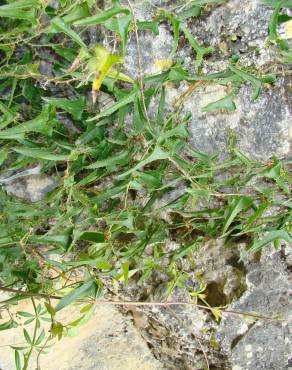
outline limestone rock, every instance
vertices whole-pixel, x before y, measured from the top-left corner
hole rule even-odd
[[[130,318],[122,315],[115,307],[98,305],[94,317],[79,329],[79,333],[72,337],[64,337],[61,342],[57,342],[52,348],[48,349],[48,354],[44,354],[40,359],[41,370],[75,370],[79,369],[90,370],[160,370],[164,369],[163,365],[156,360],[134,326]],[[6,345],[1,348],[0,357],[0,368],[4,370],[14,370],[14,352],[8,345],[19,344],[25,341],[21,332],[21,328],[7,331],[0,331],[0,341]],[[58,320],[64,323],[73,321],[80,316],[80,308],[72,306],[59,313]],[[26,301],[14,309],[30,312],[32,308],[30,302]],[[36,356],[33,356],[29,369],[35,369],[36,361]],[[30,328],[26,327],[29,332]]]
[[[38,201],[44,198],[46,194],[54,189],[57,185],[57,181],[51,177],[44,175],[39,174],[37,175],[32,175],[18,179],[12,182],[7,183],[5,186],[6,191],[11,194],[22,199],[34,202]]]
[[[284,252],[277,252],[265,250],[259,264],[249,264],[246,277],[248,288],[239,300],[232,304],[231,309],[247,312],[252,312],[264,315],[270,317],[279,318],[274,320],[258,320],[238,315],[229,315],[223,320],[218,333],[220,341],[229,354],[233,370],[256,370],[269,369],[273,370],[284,369],[288,369],[291,365],[290,361],[292,344],[292,321],[291,278],[287,269],[287,265]],[[291,250],[291,246],[286,246],[286,248]]]

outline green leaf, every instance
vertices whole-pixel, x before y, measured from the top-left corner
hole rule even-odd
[[[126,150],[116,154],[113,156],[103,160],[97,161],[92,164],[88,166],[86,166],[86,168],[91,169],[95,169],[103,167],[108,167],[120,165],[124,165],[128,163],[130,159],[130,152]]]
[[[56,314],[56,313],[55,309],[48,303],[46,302],[44,303],[47,310],[47,311],[52,318],[54,318]]]
[[[157,160],[161,160],[169,158],[169,155],[158,146],[156,146],[152,153],[145,159],[139,162],[138,164],[128,171],[116,177],[119,178],[117,179],[123,178],[128,175],[138,170],[144,166],[152,162]]]
[[[262,84],[260,80],[249,74],[231,65],[230,64],[229,69],[244,80],[249,82],[252,84],[253,88],[252,100],[253,100],[257,99],[260,93],[261,87]]]
[[[48,107],[45,107],[39,116],[33,119],[14,126],[5,130],[0,130],[0,139],[19,139],[23,138],[23,134],[31,132],[38,132],[49,136],[52,134],[53,124],[55,123],[53,118],[52,113]]]
[[[3,149],[1,150],[0,151],[0,166],[4,163],[8,156],[8,151],[4,149]],[[0,130],[0,134],[1,136],[1,132]]]
[[[103,193],[91,199],[93,203],[101,203],[107,200],[115,197],[126,190],[126,185],[122,185],[120,186],[115,186],[105,190]]]
[[[38,5],[38,1],[30,0],[18,0],[20,1],[15,1],[11,3],[3,5],[0,6],[0,17],[4,17],[11,18],[27,20],[31,22],[31,23],[35,23],[36,17],[36,8]]]
[[[128,9],[120,7],[119,5],[115,5],[111,8],[103,11],[101,11],[95,15],[79,20],[75,22],[74,21],[74,25],[83,26],[89,26],[93,25],[102,24],[109,19],[120,13],[128,14],[130,13]]]
[[[92,290],[95,286],[95,282],[91,280],[84,283],[77,288],[73,289],[71,292],[61,299],[55,308],[56,312],[75,302],[77,300],[84,297],[92,291]]]
[[[15,365],[16,370],[21,370],[21,361],[19,352],[16,349],[14,355]]]
[[[269,204],[267,203],[263,203],[259,205],[259,206],[256,210],[253,215],[252,215],[248,218],[246,226],[248,227],[252,225],[255,221],[259,219],[267,208],[268,208]]]
[[[196,242],[192,243],[190,245],[184,246],[178,250],[173,254],[172,260],[175,261],[179,260],[179,259],[184,257],[185,256],[189,254],[198,248],[198,243]]]
[[[202,108],[202,111],[205,112],[213,112],[219,110],[228,111],[230,112],[236,110],[236,106],[233,99],[234,99],[234,94],[230,94],[225,97],[217,101],[213,102],[210,103]]]
[[[50,332],[51,332],[53,336],[57,336],[57,337],[59,341],[62,337],[64,329],[63,325],[60,322],[54,321],[51,328]]]
[[[111,270],[112,268],[112,266],[106,261],[100,261],[96,262],[96,267],[103,270]]]
[[[70,12],[64,16],[62,18],[64,22],[68,25],[86,17],[87,17],[91,14],[90,13],[88,5],[87,5],[85,1],[83,4],[78,4],[78,6],[76,7]]]
[[[40,334],[35,343],[36,346],[40,345],[44,339],[45,337],[45,333],[44,329],[43,329]]]
[[[138,30],[143,30],[141,31],[147,30],[151,30],[155,35],[159,35],[159,27],[158,29],[159,21],[157,20],[152,20],[150,21],[139,21],[137,22],[137,26]]]
[[[114,32],[118,33],[121,39],[122,43],[122,53],[124,56],[126,52],[126,48],[128,37],[128,32],[130,24],[132,20],[132,18],[131,14],[124,15],[126,16],[112,18],[105,22],[104,25],[105,27]]]
[[[281,175],[281,171],[282,167],[281,162],[276,162],[273,166],[266,169],[260,173],[260,175],[271,179],[277,180]]]
[[[95,103],[96,97],[96,91],[100,90],[101,85],[105,78],[109,73],[113,66],[117,63],[121,63],[122,61],[121,57],[118,55],[110,53],[108,50],[100,45],[95,45],[94,52],[95,56],[89,59],[87,64],[86,69],[89,75],[93,76],[92,90],[93,96],[93,103]]]
[[[252,199],[248,197],[243,196],[241,197],[234,197],[227,211],[227,213],[223,227],[222,234],[226,233],[229,227],[238,214],[245,209],[251,207],[252,203],[253,205],[253,201]]]
[[[68,36],[74,41],[82,47],[82,48],[87,49],[87,47],[78,34],[69,27],[64,21],[64,20],[58,17],[54,17],[51,21],[50,33],[51,32],[56,33],[61,32],[65,33]]]
[[[193,36],[187,28],[188,27],[182,26],[181,25],[181,29],[185,35],[191,45],[195,51],[196,53],[196,59],[195,63],[196,67],[200,67],[203,61],[204,56],[209,54],[213,52],[213,48],[211,47],[206,48],[201,46],[198,42]]]
[[[24,148],[13,148],[14,151],[25,156],[30,157],[37,159],[40,159],[52,161],[64,161],[68,160],[69,155],[54,154],[48,151],[40,149],[34,148],[28,148],[22,147]]]
[[[279,2],[274,2],[276,3],[275,8],[273,12],[272,16],[269,23],[269,36],[270,40],[274,41],[278,41],[279,37],[277,30],[278,22],[278,18],[280,10],[282,7],[284,3],[284,1],[277,1]]]
[[[283,7],[290,8],[292,7],[292,0],[262,0],[262,3],[268,6],[274,7],[272,8],[278,7],[279,3],[281,3]]]
[[[39,89],[33,84],[32,79],[26,79],[23,84],[23,90],[22,88],[23,94],[23,96],[33,105],[39,103],[40,99],[40,89]]]
[[[14,328],[18,327],[17,321],[16,323],[15,321],[11,319],[11,320],[8,321],[4,323],[0,324],[0,331],[1,331]]]
[[[262,249],[263,247],[276,240],[284,240],[288,242],[286,243],[292,243],[292,237],[284,230],[274,230],[272,231],[271,231],[262,239],[254,242],[248,250],[247,253],[253,253],[258,251]]]
[[[74,100],[72,100],[60,98],[51,98],[43,97],[43,100],[50,104],[52,106],[63,110],[69,113],[73,116],[74,119],[79,120],[82,118],[82,114],[85,108],[86,104],[86,99],[84,96]]]
[[[281,188],[288,194],[290,194],[289,184],[285,182],[281,174],[282,172],[282,165],[280,161],[276,161],[274,165],[271,167],[266,169],[259,174],[259,176],[263,176],[274,180],[278,185]]]
[[[18,1],[13,1],[4,5],[1,5],[1,8],[14,10],[18,9],[22,9],[34,7],[39,5],[39,1],[37,0],[16,0]]]
[[[128,285],[129,271],[129,262],[123,262],[122,264],[123,278],[124,276],[125,285]]]
[[[64,249],[67,249],[70,243],[72,231],[72,228],[68,228],[64,230],[62,234],[47,234],[42,236],[32,235],[29,239],[30,243],[37,245],[41,244],[48,245],[46,244],[51,244],[56,245]]]
[[[200,15],[201,13],[201,8],[196,3],[192,3],[190,7],[187,9],[183,10],[177,14],[178,17],[183,20],[188,18],[191,17],[196,17]]]
[[[34,316],[33,318],[31,318],[25,321],[24,324],[24,325],[28,325],[29,324],[35,320]]]
[[[161,186],[161,173],[158,171],[144,172],[140,172],[138,170],[136,176],[140,179],[146,184],[149,189],[153,189],[157,188]]]
[[[34,317],[34,315],[30,313],[22,311],[18,311],[17,314],[23,317],[35,318]]]
[[[173,57],[175,55],[178,45],[179,41],[179,37],[181,26],[181,21],[171,13],[165,12],[166,17],[170,20],[172,26],[173,36],[173,45],[171,53],[171,57]]]
[[[159,143],[164,140],[169,138],[177,136],[177,137],[186,138],[190,135],[189,134],[185,126],[185,123],[183,123],[159,135],[158,139],[157,139]]]
[[[27,343],[31,345],[32,343],[32,341],[29,335],[29,334],[25,328],[24,327],[23,332],[24,336]]]
[[[105,240],[104,234],[99,232],[93,232],[88,231],[84,232],[80,235],[79,240],[91,241],[92,242],[99,243],[103,243]]]
[[[131,103],[133,103],[138,91],[137,90],[136,88],[134,89],[122,98],[112,105],[106,108],[102,111],[96,116],[92,118],[87,120],[88,122],[100,119],[100,118],[108,116],[114,113],[121,108]]]

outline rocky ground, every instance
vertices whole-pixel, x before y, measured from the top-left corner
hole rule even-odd
[[[75,370],[79,369],[94,370],[98,369],[103,370],[134,370],[138,369],[149,370],[160,370],[164,367],[156,360],[137,330],[133,324],[131,318],[121,314],[115,307],[105,305],[97,307],[94,317],[82,327],[82,330],[73,337],[62,338],[61,345],[56,344],[48,353],[41,356],[40,363],[41,369],[46,370]],[[0,332],[0,342],[6,345],[1,346],[0,357],[0,368],[3,370],[15,370],[13,350],[8,345],[21,345],[22,336],[21,329]],[[80,317],[78,307],[72,307],[65,310],[58,319],[64,322]],[[30,301],[24,301],[16,308],[31,313],[32,309]],[[36,359],[35,355],[31,362],[30,369],[35,369]]]
[[[254,313],[265,317],[261,318],[230,313],[225,313],[219,324],[210,313],[192,306],[152,307],[124,307],[120,313],[118,309],[108,306],[98,306],[94,318],[81,329],[79,335],[73,338],[65,338],[62,346],[56,346],[49,355],[43,356],[42,369],[54,369],[71,370],[79,368],[86,369],[142,369],[186,369],[205,369],[207,356],[210,369],[235,370],[288,370],[291,366],[292,335],[291,330],[292,316],[291,287],[292,247],[284,244],[278,252],[269,247],[260,255],[252,256],[242,262],[238,261],[243,244],[227,246],[220,240],[207,244],[192,256],[198,262],[192,272],[200,274],[207,285],[209,303],[214,306],[224,305],[232,300],[229,310]],[[17,180],[6,189],[33,202],[39,199],[52,187],[52,182],[41,175],[32,175],[24,180]],[[144,286],[137,285],[133,279],[126,290],[120,292],[120,296],[129,300],[143,300],[143,295],[147,295],[154,301],[161,301],[161,294],[165,289],[164,283],[159,274]],[[6,345],[1,351],[0,364],[3,370],[13,369],[11,351]],[[8,335],[3,331],[1,335],[5,344],[18,343],[19,332],[11,330]],[[175,289],[170,300],[175,301],[186,301],[190,296],[182,289]],[[75,308],[67,312],[63,316],[72,318],[77,312]]]
[[[240,253],[244,244],[224,245],[220,239],[207,245],[194,254],[193,258],[197,263],[193,270],[193,274],[200,274],[207,285],[209,304],[217,306],[232,302],[228,309],[243,312],[251,312],[264,318],[254,317],[226,312],[220,322],[216,322],[210,313],[191,306],[187,307],[174,306],[170,308],[163,307],[123,309],[122,313],[111,307],[99,307],[93,320],[86,324],[78,337],[65,339],[63,344],[44,358],[42,369],[110,369],[141,369],[198,370],[206,368],[228,370],[287,370],[292,368],[292,303],[291,298],[292,246],[283,244],[279,250],[267,249],[261,254],[240,260]],[[274,48],[267,45],[268,21],[272,11],[256,0],[230,0],[225,4],[211,9],[203,19],[193,20],[189,25],[194,35],[205,45],[212,45],[218,52],[208,59],[204,67],[206,72],[223,70],[232,54],[239,53],[243,65],[278,74],[277,82],[269,88],[264,88],[256,102],[251,100],[251,87],[247,85],[241,87],[235,101],[237,108],[233,113],[207,113],[200,111],[203,106],[224,96],[225,88],[217,85],[205,87],[193,93],[185,100],[183,110],[193,113],[189,127],[192,143],[199,150],[210,152],[224,151],[228,127],[234,129],[241,149],[255,159],[269,159],[273,153],[282,158],[291,158],[292,129],[291,124],[291,79],[278,65]],[[168,24],[160,24],[158,37],[148,32],[141,33],[142,59],[145,74],[157,72],[157,60],[167,59],[171,50],[172,35]],[[31,201],[41,199],[47,191],[52,190],[56,184],[54,179],[37,174],[3,184],[9,192]],[[161,287],[164,283],[157,275],[152,287],[135,285],[135,281],[120,295],[133,300],[143,299],[145,293],[154,300],[159,300]],[[135,41],[132,37],[125,61],[125,71],[134,77],[137,65]],[[170,110],[176,100],[187,88],[186,84],[166,85],[166,100]],[[138,1],[134,3],[138,19],[147,19],[156,9],[147,1]],[[189,68],[193,68],[193,56],[189,47],[182,45],[179,50],[179,56]],[[0,366],[4,370],[9,370],[13,368],[7,357],[8,351],[0,349]],[[174,290],[171,300],[188,300],[184,290]],[[174,6],[176,1],[152,1],[155,6]],[[11,344],[18,334],[12,333]]]

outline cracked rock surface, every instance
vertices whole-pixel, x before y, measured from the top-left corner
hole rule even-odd
[[[218,332],[218,337],[220,341],[229,354],[233,370],[256,370],[269,369],[273,370],[284,369],[289,369],[291,366],[290,360],[292,353],[292,304],[291,275],[288,274],[291,267],[287,261],[287,256],[291,255],[292,249],[288,247],[279,252],[265,250],[259,263],[252,263],[248,265],[248,271],[246,277],[248,288],[239,300],[232,304],[231,309],[259,313],[264,316],[276,318],[273,320],[256,320],[242,316],[229,316],[223,319]]]
[[[210,73],[222,71],[227,68],[231,57],[236,54],[240,57],[240,64],[255,74],[276,74],[277,78],[276,83],[271,86],[267,85],[263,86],[259,97],[255,100],[251,100],[252,88],[249,83],[241,87],[235,101],[237,109],[233,112],[227,113],[217,111],[213,113],[202,112],[202,108],[208,104],[224,97],[228,92],[226,87],[215,84],[200,87],[184,100],[182,113],[190,112],[192,116],[188,126],[191,136],[190,141],[199,150],[211,153],[223,151],[226,147],[226,140],[229,127],[233,129],[238,139],[238,147],[247,154],[256,159],[269,159],[273,153],[280,157],[291,157],[292,132],[291,125],[291,77],[285,75],[284,70],[277,70],[278,63],[276,47],[267,43],[269,19],[271,15],[271,9],[264,6],[261,1],[237,0],[229,0],[224,4],[211,8],[200,17],[191,17],[187,24],[193,35],[203,46],[213,46],[214,52],[206,58],[203,65],[203,73]],[[160,23],[159,28],[159,35],[155,36],[149,31],[141,32],[140,36],[142,68],[145,76],[159,71],[159,61],[165,60],[170,57],[173,38],[170,26],[166,23]],[[193,73],[197,72],[195,66],[195,56],[190,46],[181,36],[178,51],[177,61],[183,62],[183,66]],[[166,84],[166,101],[169,111],[173,110],[174,103],[188,89],[189,85],[184,82],[173,84]],[[132,34],[125,60],[125,71],[131,76],[135,77],[137,73],[137,47],[135,38]],[[148,20],[150,15],[155,14],[155,8],[149,6],[149,2],[139,0],[135,5],[138,20]],[[160,8],[170,9],[183,2],[154,2]]]
[[[196,263],[196,267],[184,266],[188,271],[192,269],[202,275],[207,285],[210,305],[224,305],[231,302],[230,309],[278,318],[274,320],[268,320],[232,314],[224,315],[220,323],[216,323],[212,314],[193,307],[149,308],[125,310],[129,316],[125,317],[117,310],[109,307],[102,307],[94,319],[89,322],[80,336],[64,341],[70,358],[66,358],[62,347],[45,361],[44,369],[72,370],[80,368],[84,370],[124,370],[139,369],[200,370],[206,368],[206,354],[211,369],[234,370],[288,370],[292,368],[292,295],[291,288],[292,248],[287,245],[280,250],[266,249],[259,258],[240,262],[238,249],[230,250],[224,248],[221,241],[214,241],[193,254],[192,258]],[[291,157],[291,79],[279,73],[276,83],[271,86],[265,86],[257,100],[251,100],[251,86],[247,84],[241,87],[235,101],[237,109],[230,113],[206,113],[201,111],[204,106],[226,95],[226,88],[219,85],[209,85],[194,91],[184,102],[182,113],[191,112],[192,117],[189,123],[190,141],[199,150],[211,153],[224,152],[229,127],[235,131],[240,149],[253,158],[266,160],[274,154],[285,159]],[[264,7],[259,0],[230,0],[225,4],[210,8],[202,18],[189,20],[188,25],[193,35],[205,46],[213,46],[216,52],[205,60],[203,73],[217,72],[226,68],[228,61],[233,54],[239,54],[242,65],[256,71],[273,72],[277,64],[275,47],[267,46],[268,24],[271,10]],[[140,32],[143,71],[145,75],[159,71],[159,60],[167,60],[171,51],[173,35],[168,24],[159,24],[159,36],[154,36],[150,31]],[[38,174],[7,184],[6,189],[18,197],[31,201],[37,201],[56,186],[55,180]],[[157,273],[151,285],[143,286],[132,280],[127,289],[121,296],[133,300],[161,300],[160,292],[165,290],[166,279]],[[132,32],[125,61],[124,72],[135,78],[137,70],[137,51],[135,38]],[[170,112],[177,98],[190,86],[185,83],[166,85],[166,104]],[[181,40],[177,56],[191,72],[195,72],[194,57],[190,47]],[[146,1],[132,1],[139,20],[149,20],[155,12]],[[156,6],[171,8],[182,1],[151,0]],[[175,290],[171,299],[185,301],[190,298],[184,290]],[[0,364],[4,370],[14,369],[4,357],[1,349]]]

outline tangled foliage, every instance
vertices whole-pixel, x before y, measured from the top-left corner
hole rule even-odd
[[[45,0],[16,0],[0,5],[0,51],[1,55],[0,76],[0,161],[1,169],[0,186],[0,290],[14,292],[13,297],[0,303],[3,310],[27,296],[31,296],[34,312],[18,312],[18,316],[25,318],[24,325],[35,324],[32,335],[24,328],[25,346],[14,347],[16,369],[27,369],[32,351],[42,352],[50,340],[68,333],[86,321],[94,311],[94,300],[101,295],[104,281],[125,285],[133,275],[142,283],[157,269],[168,275],[169,283],[165,296],[169,296],[176,286],[188,289],[193,297],[205,298],[195,293],[187,285],[187,277],[180,262],[209,239],[223,237],[229,240],[245,239],[248,252],[256,252],[272,241],[277,248],[281,240],[291,241],[291,208],[288,165],[275,158],[267,162],[255,162],[236,149],[235,139],[231,132],[225,158],[200,152],[189,144],[187,124],[190,117],[179,113],[185,96],[182,96],[173,112],[166,110],[165,89],[168,83],[177,84],[183,80],[190,84],[189,92],[206,84],[218,84],[228,87],[227,97],[203,107],[206,112],[236,110],[234,99],[241,85],[247,83],[252,85],[252,98],[256,100],[265,84],[273,82],[273,77],[250,72],[241,67],[237,57],[232,58],[227,70],[207,75],[202,72],[203,62],[214,50],[200,44],[187,27],[187,20],[202,15],[207,8],[225,1],[207,0],[190,1],[167,10],[158,8],[152,21],[137,21],[131,3],[122,6],[119,0],[113,0],[110,7],[98,7],[93,0],[49,2]],[[151,32],[156,36],[160,22],[169,22],[173,33],[173,48],[160,73],[148,76],[142,74],[139,47],[139,32]],[[15,179],[39,173],[55,178],[56,187],[42,200],[33,203],[13,197],[6,192],[6,185]],[[266,4],[275,7],[269,28],[270,40],[279,46],[281,60],[288,63],[292,52],[278,34],[278,24],[284,22],[285,9],[291,5],[289,1],[277,1]],[[80,319],[65,326],[56,320],[56,312],[76,301],[87,297]],[[129,35],[137,40],[138,78],[123,73],[123,59],[127,51]],[[194,48],[196,74],[190,73],[176,55],[181,35]],[[91,29],[104,35],[99,44],[89,45],[88,33]],[[0,330],[17,327],[19,321],[12,317],[0,325]],[[110,102],[101,109],[97,102],[101,90],[108,95]],[[179,244],[177,249],[169,251],[164,246],[169,239]],[[152,100],[160,101],[155,114],[148,114]],[[40,322],[50,319],[51,331],[46,334]],[[44,57],[50,66],[50,73],[44,73]],[[165,255],[169,260],[167,267],[160,262]],[[152,252],[152,257],[143,255],[146,248]],[[115,49],[105,40],[114,40]],[[57,305],[52,303],[55,296],[59,298]]]

